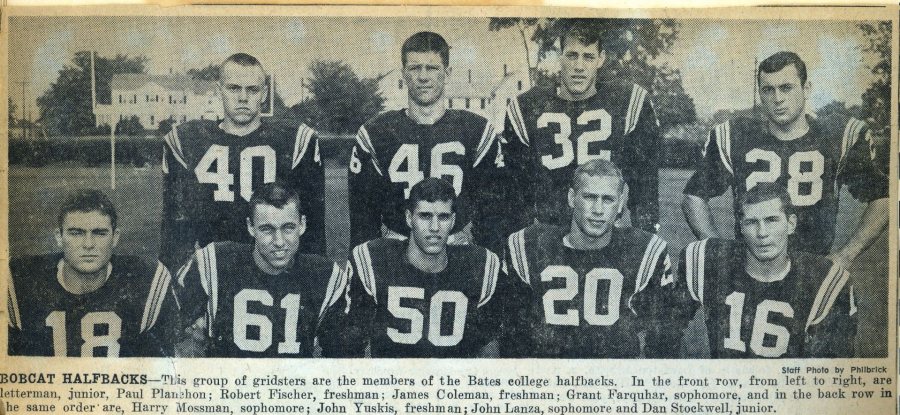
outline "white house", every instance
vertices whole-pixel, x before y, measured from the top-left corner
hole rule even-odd
[[[223,115],[221,100],[217,97],[216,82],[197,80],[183,74],[154,75],[140,74],[115,74],[111,81],[111,104],[97,104],[95,111],[97,125],[113,125],[120,120],[137,116],[144,127],[148,129],[157,128],[161,121],[170,118],[178,122],[183,122],[193,119],[222,119]]]

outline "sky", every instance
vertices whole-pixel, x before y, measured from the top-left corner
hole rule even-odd
[[[301,77],[307,76],[308,65],[315,59],[340,60],[349,63],[360,76],[369,77],[400,68],[399,49],[406,37],[420,30],[430,30],[442,34],[451,46],[451,65],[457,78],[472,70],[474,78],[493,79],[500,77],[504,63],[513,71],[526,68],[524,49],[517,30],[489,32],[487,18],[351,17],[204,17],[200,16],[136,17],[10,17],[9,78],[10,82],[27,81],[26,98],[30,103],[45,90],[77,50],[94,50],[104,56],[124,55],[149,57],[148,73],[181,72],[219,62],[233,52],[248,52],[258,57],[269,72],[275,74],[281,94],[289,105],[302,99]],[[860,103],[860,95],[873,79],[866,65],[872,59],[862,50],[865,40],[853,22],[827,21],[786,21],[702,20],[683,20],[678,41],[657,61],[681,70],[686,91],[694,100],[698,115],[707,116],[720,109],[748,108],[753,104],[754,62],[780,50],[794,50],[807,62],[813,89],[810,98],[813,109],[837,99],[851,105]],[[17,106],[22,99],[20,87],[14,86],[10,94]],[[549,57],[548,67],[553,67],[554,57]]]

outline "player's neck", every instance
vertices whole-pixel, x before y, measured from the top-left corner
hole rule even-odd
[[[443,271],[446,269],[448,262],[448,258],[446,250],[441,251],[441,253],[436,255],[431,255],[424,252],[416,246],[415,242],[409,241],[407,248],[406,255],[407,259],[412,266],[426,273],[435,274]]]
[[[261,119],[258,117],[248,123],[243,125],[237,124],[227,118],[220,123],[219,126],[225,133],[237,136],[244,136],[254,132],[261,127]]]
[[[783,280],[787,275],[791,267],[791,262],[789,258],[785,253],[769,261],[761,261],[756,258],[750,253],[746,253],[745,270],[753,279],[762,282],[773,282]]]
[[[796,139],[802,137],[809,131],[810,127],[809,123],[805,115],[802,115],[793,122],[783,125],[779,125],[769,120],[768,123],[769,130],[778,140],[787,141]]]
[[[597,91],[595,82],[592,82],[589,87],[584,93],[580,94],[574,94],[565,87],[561,86],[557,88],[557,95],[562,99],[568,101],[582,101],[590,98],[597,94]]]
[[[61,285],[67,292],[78,295],[90,293],[100,289],[107,281],[111,273],[111,268],[109,265],[94,273],[85,274],[78,271],[62,260],[62,265],[59,269],[58,274],[58,280]]]
[[[564,236],[563,241],[565,245],[573,249],[580,250],[599,250],[605,248],[610,244],[612,236],[612,230],[599,237],[592,237],[581,232],[577,225],[573,223],[571,230],[568,234]]]
[[[253,258],[256,265],[259,270],[268,275],[274,276],[279,275],[285,271],[293,266],[294,260],[292,258],[288,265],[284,268],[276,268],[272,266],[268,263],[255,248],[253,251]]]
[[[406,111],[407,116],[412,119],[416,123],[422,125],[431,125],[436,123],[447,112],[443,102],[443,97],[431,105],[423,106],[416,104],[410,99],[409,107]]]

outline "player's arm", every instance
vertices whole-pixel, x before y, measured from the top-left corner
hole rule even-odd
[[[502,156],[505,167],[501,180],[501,194],[504,202],[499,205],[505,217],[502,238],[507,238],[511,233],[523,228],[532,222],[535,215],[535,200],[536,188],[540,171],[543,167],[535,157],[530,145],[527,127],[525,126],[519,97],[511,100],[507,108],[504,126],[502,146]]]
[[[471,176],[466,183],[475,189],[473,198],[474,206],[472,218],[472,231],[474,243],[490,250],[495,253],[501,253],[505,238],[508,216],[504,207],[506,203],[505,195],[503,190],[506,170],[502,152],[500,135],[497,134],[492,125],[488,120],[479,145]]]
[[[827,282],[834,278],[841,280],[834,284],[823,284],[817,295],[812,312],[807,321],[807,336],[804,357],[827,358],[842,358],[855,357],[854,343],[857,331],[857,309],[854,297],[854,288],[849,282],[849,274],[838,266],[834,266],[832,270],[839,270],[836,276],[831,271],[825,281]]]
[[[327,255],[325,228],[325,177],[323,164],[321,159],[319,138],[315,131],[302,123],[297,130],[297,143],[288,180],[297,190],[300,197],[303,210],[306,214],[306,230],[301,238],[299,252],[323,255]]]
[[[350,228],[350,246],[356,246],[365,242],[381,236],[381,198],[386,197],[385,191],[383,171],[374,154],[374,149],[365,126],[362,126],[357,135],[348,168],[348,185]]]
[[[335,263],[332,267],[330,275],[325,291],[325,295],[319,311],[316,333],[320,345],[330,353],[334,353],[335,347],[340,347],[342,331],[344,327],[342,317],[346,303],[345,294],[346,296],[349,281],[352,274],[352,266],[347,262],[342,267]]]
[[[648,93],[644,89],[637,87],[633,93],[644,95],[643,104],[634,128],[625,140],[636,144],[629,148],[629,156],[622,165],[624,175],[629,181],[629,194],[628,207],[631,213],[633,223],[635,227],[654,233],[659,222],[659,167],[662,162],[662,141],[657,118]]]
[[[167,268],[162,263],[158,261],[143,309],[143,313],[141,317],[140,332],[136,344],[138,348],[138,356],[153,357],[165,357],[174,356],[174,347],[178,332],[178,311],[172,289],[172,276]]]
[[[857,225],[849,241],[842,247],[829,255],[829,259],[848,269],[852,262],[882,234],[888,225],[889,209],[888,187],[889,177],[887,173],[889,162],[889,141],[875,136],[869,131],[862,131],[858,139],[851,147],[843,158],[838,179],[839,183],[846,184],[853,197],[867,204],[860,221]]]
[[[491,251],[486,251],[486,261],[481,287],[481,294],[473,315],[465,332],[465,336],[470,337],[469,341],[478,348],[478,352],[474,357],[483,357],[492,358],[497,357],[498,353],[497,349],[498,345],[496,340],[502,323],[503,313],[502,303],[496,295],[499,280],[502,276],[499,257]]]
[[[730,160],[724,159],[720,151],[720,141],[729,142],[723,139],[723,130],[727,135],[727,130],[720,127],[726,123],[714,128],[710,133],[704,148],[702,156],[694,173],[685,186],[682,207],[688,225],[698,239],[719,238],[709,203],[709,199],[723,194],[729,188],[732,175],[730,166]]]
[[[19,309],[17,294],[14,283],[15,278],[11,271],[9,275],[8,284],[7,306],[8,314],[8,355],[27,355],[29,350],[23,330],[21,316]],[[16,269],[14,265],[16,261],[14,259],[11,263],[11,270]]]
[[[517,232],[509,237],[502,266],[495,295],[500,306],[502,315],[499,342],[499,357],[510,358],[525,358],[534,356],[534,341],[530,321],[533,290],[529,283],[526,260],[523,253],[524,243],[521,236],[524,232]]]
[[[165,137],[163,147],[162,163],[163,193],[163,208],[160,232],[160,259],[170,270],[175,270],[185,262],[192,254],[196,244],[195,224],[192,216],[194,199],[190,197],[191,190],[190,185],[194,177],[187,167],[181,147],[176,125]]]
[[[207,290],[212,286],[212,279],[217,278],[214,260],[210,261],[210,255],[215,255],[215,245],[211,244],[204,248],[197,250],[175,278],[174,289],[174,298],[180,306],[180,318],[174,322],[175,328],[175,355],[179,357],[199,357],[207,355],[209,343],[208,337],[210,321],[208,312],[210,297]]]
[[[374,318],[377,306],[375,298],[370,294],[368,270],[364,270],[360,273],[361,268],[355,261],[351,261],[351,265],[347,269],[347,287],[344,292],[331,307],[330,311],[323,316],[319,328],[319,342],[322,347],[323,357],[364,357],[366,347],[370,340]]]

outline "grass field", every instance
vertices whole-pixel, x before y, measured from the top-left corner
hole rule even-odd
[[[117,190],[110,191],[109,168],[85,168],[75,164],[60,164],[39,168],[9,166],[10,252],[12,256],[38,254],[57,250],[53,236],[59,204],[69,191],[76,188],[99,188],[108,192],[119,210],[121,235],[119,253],[141,256],[147,260],[155,260],[159,246],[159,227],[161,208],[161,175],[158,166],[140,169],[121,165],[117,170]],[[887,286],[887,239],[884,235],[871,249],[861,255],[851,270],[855,283],[860,325],[857,347],[859,353],[868,356],[886,350]],[[334,260],[344,260],[348,254],[349,228],[347,197],[346,166],[326,163],[326,230],[329,256]],[[669,242],[673,257],[694,238],[685,222],[680,208],[681,192],[691,172],[686,170],[662,169],[660,175],[661,236]],[[857,222],[862,206],[843,191],[836,242],[842,245]],[[733,236],[733,221],[730,196],[712,199],[713,212],[724,235]],[[702,356],[705,348],[693,341],[687,341],[685,352],[690,356]],[[701,334],[696,327],[691,327],[692,337]]]

